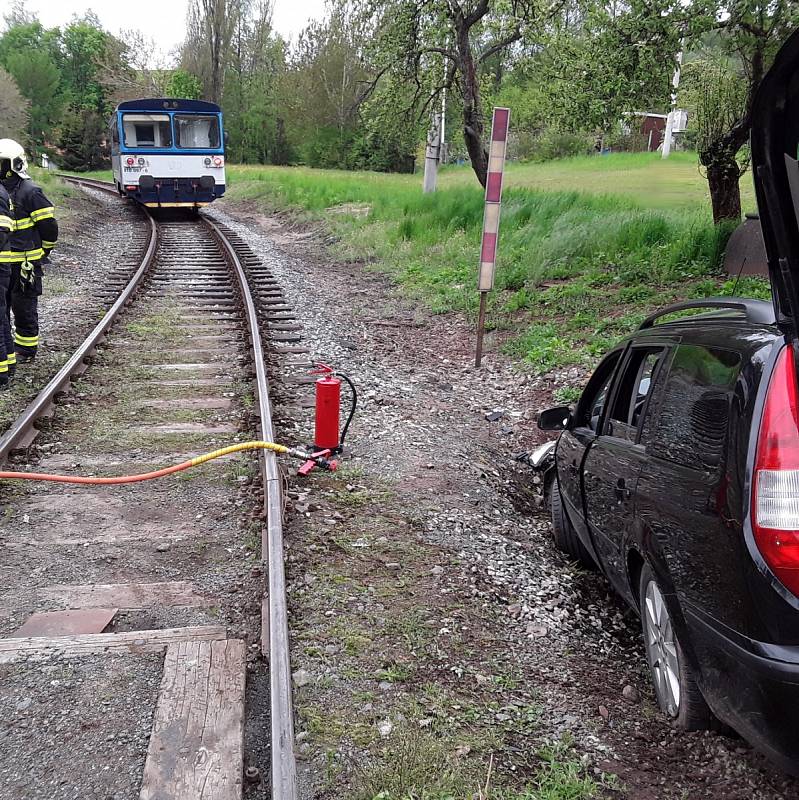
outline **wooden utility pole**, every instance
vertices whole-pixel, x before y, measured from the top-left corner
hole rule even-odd
[[[431,126],[428,133],[425,158],[425,165],[423,187],[423,193],[433,192],[436,190],[437,178],[437,172],[441,142],[441,117],[439,113],[433,113],[431,119]]]
[[[665,134],[662,149],[662,159],[669,158],[673,137],[673,130],[675,126],[675,120],[677,108],[677,90],[680,82],[683,54],[682,49],[677,55],[677,63],[672,81],[671,105],[667,120]]]

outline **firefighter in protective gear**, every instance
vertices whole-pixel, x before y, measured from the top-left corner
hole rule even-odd
[[[8,312],[6,306],[8,289],[10,285],[11,270],[9,265],[0,262],[0,391],[7,389],[9,381],[9,357],[14,351],[11,334]],[[0,251],[4,250],[13,228],[10,209],[10,198],[4,187],[0,184]]]
[[[9,194],[12,225],[11,235],[0,252],[0,264],[11,266],[10,285],[6,294],[6,315],[13,314],[13,351],[8,357],[8,377],[13,376],[17,361],[31,361],[36,354],[39,342],[38,311],[38,299],[42,292],[43,266],[57,240],[58,228],[53,205],[27,174],[27,161],[23,147],[11,139],[0,139],[0,182]]]

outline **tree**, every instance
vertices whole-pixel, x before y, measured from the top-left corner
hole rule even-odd
[[[10,13],[4,16],[4,20],[6,25],[5,30],[0,38],[0,63],[4,64],[9,54],[13,53],[39,51],[45,50],[60,69],[61,59],[61,33],[58,28],[50,29],[45,29],[39,21],[31,14],[27,12],[21,4],[16,4]]]
[[[58,124],[63,108],[63,84],[61,68],[62,57],[60,31],[56,29],[47,30],[18,3],[5,18],[6,28],[0,37],[0,63],[11,74],[19,91],[27,101],[28,121],[23,137],[34,152],[48,140],[52,141],[51,130]]]
[[[622,4],[584,3],[555,19],[540,38],[539,48],[527,58],[517,60],[505,82],[505,91],[514,101],[514,117],[517,125],[531,122],[566,131],[582,130],[602,133],[617,127],[625,111],[665,111],[668,107],[676,54],[680,47],[680,31],[683,26],[685,12],[683,4],[664,0],[629,0]],[[521,100],[521,114],[515,108]]]
[[[28,102],[21,94],[13,78],[7,71],[0,67],[0,135],[7,138],[22,139],[28,124]]]
[[[175,98],[196,99],[200,99],[202,92],[202,85],[199,78],[183,69],[179,68],[172,72],[167,80],[165,92],[166,96]]]
[[[63,77],[66,93],[72,106],[79,108],[104,114],[110,110],[110,106],[107,87],[103,85],[102,66],[107,59],[109,50],[112,46],[113,37],[102,28],[98,18],[90,12],[82,18],[73,20],[64,30],[62,36],[64,57],[63,64]]]
[[[239,20],[249,4],[249,0],[191,0],[187,16],[187,33],[181,57],[181,65],[188,71],[200,77],[203,83],[204,97],[212,102],[221,103],[224,85],[224,79],[230,54],[231,41]]]
[[[145,95],[163,96],[167,83],[174,78],[170,64],[153,62],[154,44],[137,31],[124,32],[124,41],[113,36],[102,28],[97,17],[91,13],[75,18],[63,29],[45,29],[24,4],[17,2],[4,18],[6,26],[0,35],[0,63],[10,75],[3,74],[3,101],[9,103],[21,93],[20,108],[25,110],[27,125],[27,143],[35,152],[38,147],[56,141],[66,150],[65,159],[78,168],[90,169],[105,163],[106,157],[102,143],[105,137],[104,118],[118,100]],[[19,120],[5,107],[1,119],[4,127]]]
[[[240,6],[236,27],[232,37],[223,100],[227,128],[230,133],[228,152],[242,162],[266,162],[274,145],[277,132],[278,103],[276,96],[277,75],[284,66],[283,42],[273,35],[271,23],[272,3],[263,1]]]
[[[146,97],[163,97],[168,94],[167,89],[172,71],[166,59],[158,49],[154,40],[145,36],[138,30],[122,30],[119,38],[107,33],[103,52],[96,59],[98,81],[103,88],[108,105],[115,105],[122,101]]]
[[[10,52],[5,61],[8,72],[12,75],[21,93],[29,102],[30,113],[27,128],[27,138],[34,151],[46,142],[53,127],[59,121],[63,105],[60,90],[61,79],[59,70],[46,50],[22,50]]]
[[[300,35],[291,59],[284,92],[293,138],[298,141],[302,159],[313,166],[328,167],[346,167],[359,119],[359,109],[368,95],[362,91],[370,78],[370,69],[365,60],[364,43],[368,36],[368,30],[362,17],[352,13],[346,2],[337,2],[330,5],[328,19],[311,23]]]
[[[274,34],[271,23],[273,0],[192,0],[187,17],[187,34],[181,49],[180,67],[169,82],[170,94],[191,97],[203,97],[220,104],[225,112],[225,126],[228,136],[227,151],[231,159],[244,162],[289,161],[292,150],[286,132],[286,98],[278,95],[286,85],[286,43]]]
[[[386,73],[397,72],[414,86],[420,114],[424,115],[444,90],[456,90],[461,107],[464,139],[473,170],[482,186],[486,183],[488,155],[485,139],[485,116],[483,107],[481,80],[492,66],[496,69],[496,61],[514,48],[514,52],[528,51],[535,44],[537,35],[556,12],[558,0],[356,0],[364,13],[376,20],[375,40],[378,53],[378,71],[367,91],[371,91]]]
[[[739,220],[741,215],[740,178],[747,165],[746,159],[739,160],[739,154],[748,141],[752,125],[752,111],[755,94],[762,78],[772,61],[779,47],[799,22],[799,8],[793,0],[736,0],[715,8],[708,26],[717,32],[717,36],[698,38],[697,45],[706,55],[698,80],[700,86],[697,104],[699,130],[697,143],[700,163],[706,171],[714,219],[717,223],[727,219]],[[713,51],[706,57],[710,45]]]
[[[105,127],[103,116],[96,112],[90,111],[73,105],[67,110],[62,125],[62,131],[59,146],[63,152],[62,164],[65,169],[76,171],[88,171],[101,169],[108,166],[108,150],[100,143],[104,141]]]

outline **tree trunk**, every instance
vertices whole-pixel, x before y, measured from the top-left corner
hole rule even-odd
[[[463,108],[464,136],[466,148],[470,158],[472,168],[480,184],[485,187],[487,179],[488,153],[483,141],[484,133],[483,115],[479,87],[479,82],[469,39],[469,30],[462,21],[457,34],[457,50]]]
[[[479,108],[471,107],[464,104],[464,135],[466,147],[471,161],[472,168],[480,184],[485,188],[487,179],[488,153],[483,143],[483,127],[482,114]]]
[[[734,159],[730,162],[716,162],[707,167],[707,177],[711,199],[714,224],[727,220],[739,221],[741,217],[741,201],[739,181],[740,177],[740,167]]]

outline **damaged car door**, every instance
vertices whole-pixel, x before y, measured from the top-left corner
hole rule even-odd
[[[556,457],[558,477],[563,504],[568,517],[583,544],[595,561],[596,554],[589,534],[584,515],[582,475],[583,463],[587,452],[596,439],[602,422],[607,401],[613,385],[613,379],[625,348],[620,348],[607,355],[597,368],[582,394],[568,429],[564,431],[558,442]]]
[[[603,570],[620,593],[626,597],[629,593],[625,569],[623,543],[633,518],[636,483],[646,456],[644,447],[640,440],[641,426],[659,368],[665,357],[666,349],[663,345],[636,344],[628,350],[612,395],[602,426],[585,459],[583,475],[586,515],[589,531]]]

